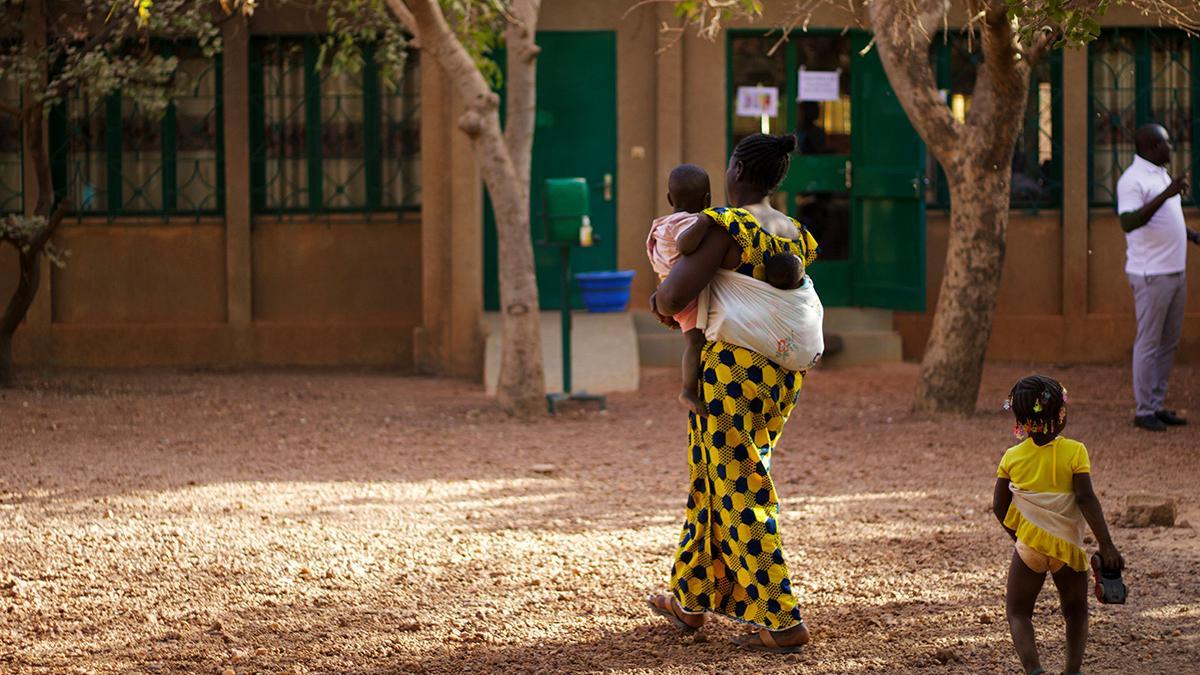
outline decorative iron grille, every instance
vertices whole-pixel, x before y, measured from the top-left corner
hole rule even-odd
[[[1115,205],[1117,180],[1135,156],[1134,135],[1137,128],[1147,123],[1159,123],[1169,131],[1174,147],[1171,171],[1175,175],[1197,168],[1191,141],[1200,131],[1200,120],[1193,116],[1200,100],[1200,78],[1194,77],[1195,65],[1200,57],[1200,44],[1180,31],[1136,28],[1107,30],[1089,46],[1089,201],[1096,206]]]
[[[162,114],[153,114],[119,92],[96,100],[75,89],[50,114],[51,159],[58,197],[68,197],[75,214],[114,217],[120,215],[199,216],[220,214],[224,203],[220,57],[206,58],[194,47],[160,42],[157,47],[163,55],[179,57],[176,76],[183,89]]]
[[[1061,204],[1062,169],[1061,54],[1052,50],[1044,56],[1031,74],[1024,122],[1017,139],[1012,161],[1011,208],[1033,210],[1044,208],[1058,208]],[[936,80],[954,116],[962,122],[970,108],[977,71],[983,60],[979,39],[960,32],[935,36],[931,51]],[[937,209],[949,208],[950,196],[944,172],[930,153],[928,157],[927,178],[931,182],[926,192],[927,207]]]
[[[363,45],[363,68],[357,73],[336,71],[320,63],[320,37],[316,36],[263,38],[255,41],[251,59],[252,187],[255,213],[398,211],[420,208],[420,84],[417,52],[410,52],[402,78],[388,86],[374,57],[374,45]]]

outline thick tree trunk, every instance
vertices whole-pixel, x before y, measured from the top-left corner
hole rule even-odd
[[[43,231],[33,234],[29,242],[12,242],[19,251],[19,281],[0,318],[0,387],[10,386],[13,380],[13,338],[17,329],[24,320],[40,286],[42,251],[65,216],[64,204],[53,209],[54,191],[47,148],[44,141],[45,127],[44,106],[35,102],[22,116],[23,146],[33,162],[33,177],[37,186],[37,201],[33,213],[47,218]],[[46,46],[46,31],[47,21],[45,3],[40,0],[34,0],[28,3],[23,16],[24,49],[32,62]],[[42,72],[38,78],[33,78],[24,85],[22,94],[25,101],[40,101],[39,95],[48,87],[47,73]],[[24,251],[21,244],[27,244]]]
[[[950,187],[950,235],[939,299],[914,401],[914,409],[969,414],[975,410],[1004,262],[1011,187],[1012,158],[1026,103],[1030,68],[1017,54],[1003,3],[989,8],[982,22],[981,39],[984,63],[977,73],[971,108],[957,145],[942,161]]]
[[[1012,153],[1026,102],[1030,64],[1016,52],[1005,4],[999,0],[974,0],[967,3],[971,16],[980,16],[980,34],[984,63],[977,73],[970,110],[964,124],[954,119],[938,93],[928,55],[930,38],[947,9],[942,0],[915,0],[911,3],[875,2],[866,6],[881,58],[894,91],[913,125],[946,173],[951,193],[949,242],[942,284],[914,402],[914,410],[971,413],[975,408],[1003,264],[1008,219]]]
[[[505,153],[497,114],[493,111],[484,121],[483,130],[474,138],[483,176],[492,201],[497,229],[500,299],[502,315],[502,358],[497,389],[498,400],[502,407],[520,415],[531,415],[545,410],[545,391],[540,332],[538,293],[531,238],[528,191],[508,165],[500,159]]]
[[[507,109],[504,143],[511,168],[511,180],[501,166],[487,170],[487,154],[494,151],[495,136],[475,145],[483,150],[485,182],[492,197],[498,236],[498,265],[501,307],[503,314],[502,356],[497,392],[501,405],[519,414],[530,415],[544,411],[544,382],[537,283],[531,237],[530,192],[532,150],[536,109],[536,61],[539,50],[534,41],[541,0],[515,0],[512,7],[513,20],[506,31],[507,65]],[[491,111],[485,129],[488,134],[500,133],[498,111]],[[502,208],[498,192],[506,192],[516,199],[503,198],[505,203],[516,202]]]
[[[41,255],[39,246],[37,251],[32,250],[19,255],[19,277],[17,286],[0,318],[0,387],[12,386],[13,378],[13,363],[12,350],[14,334],[26,315],[36,295],[40,280]]]
[[[13,368],[12,343],[12,335],[0,333],[0,388],[7,388],[12,386],[14,377]]]
[[[951,183],[950,230],[946,261],[932,328],[921,367],[921,375],[914,402],[914,409],[970,413],[975,408],[1003,265],[1009,209],[1008,179],[1011,173],[1007,164],[1002,172],[983,169],[973,163],[963,168],[958,180]]]
[[[500,128],[497,95],[491,91],[472,59],[450,29],[437,0],[411,0],[402,6],[397,0],[387,2],[399,20],[413,22],[425,53],[436,59],[467,108],[458,126],[472,139],[484,181],[492,200],[497,230],[503,353],[497,391],[499,405],[517,415],[532,415],[545,410],[539,307],[530,226],[529,201],[529,154],[532,143],[537,48],[533,44],[539,0],[519,0],[514,5],[514,17],[520,24],[507,31],[514,44],[509,47],[518,58],[516,63],[510,60],[510,100],[518,104],[509,114],[509,123],[517,125],[507,139]],[[407,18],[400,9],[412,11]]]

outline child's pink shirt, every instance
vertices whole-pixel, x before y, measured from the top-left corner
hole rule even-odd
[[[653,269],[660,279],[667,277],[674,265],[682,256],[678,249],[677,240],[680,234],[697,221],[698,217],[695,213],[676,212],[655,219],[652,223],[647,240],[647,253]],[[684,332],[696,328],[698,300],[693,300],[686,308],[673,317]]]

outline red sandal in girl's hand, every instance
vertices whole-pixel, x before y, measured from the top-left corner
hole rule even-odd
[[[1094,591],[1097,598],[1102,604],[1124,604],[1127,596],[1127,589],[1123,581],[1120,570],[1103,568],[1101,556],[1097,553],[1092,556],[1090,561],[1095,581]]]

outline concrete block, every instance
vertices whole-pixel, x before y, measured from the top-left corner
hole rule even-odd
[[[1174,526],[1176,517],[1176,505],[1173,499],[1151,495],[1129,495],[1126,500],[1126,508],[1122,520],[1123,525],[1129,527],[1146,527],[1155,526],[1170,527]]]
[[[598,394],[637,391],[640,381],[639,339],[635,329],[633,315],[627,312],[594,314],[580,311],[572,314],[572,376],[574,393],[591,393]],[[540,315],[544,373],[548,392],[562,391],[561,315],[556,311],[544,311]],[[485,362],[485,386],[488,394],[494,394],[499,374],[501,354],[501,316],[497,313],[486,313],[485,320],[487,331]]]

